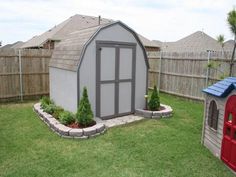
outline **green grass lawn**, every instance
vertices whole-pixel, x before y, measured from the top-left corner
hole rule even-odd
[[[170,105],[174,108],[174,115],[171,119],[153,120],[145,120],[127,125],[111,128],[102,136],[87,140],[80,140],[62,139],[54,133],[39,119],[32,109],[33,103],[11,104],[0,105],[0,176],[45,177],[43,176],[57,177],[61,176],[76,177],[133,177],[139,176],[144,177],[167,176],[172,177],[226,177],[234,176],[224,165],[220,160],[215,157],[204,147],[200,143],[203,112],[203,104],[199,103],[191,102],[165,94],[161,94],[161,102]]]

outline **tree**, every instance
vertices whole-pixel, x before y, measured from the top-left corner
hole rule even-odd
[[[83,94],[81,99],[79,105],[76,116],[76,118],[79,124],[86,127],[87,126],[89,126],[93,121],[93,113],[91,109],[91,106],[89,101],[86,87],[84,87],[83,90]]]
[[[234,37],[234,45],[231,58],[230,64],[230,68],[229,75],[232,76],[232,71],[234,63],[233,62],[235,53],[236,43],[236,10],[234,9],[228,13],[227,21],[229,26],[230,30]]]
[[[220,35],[216,37],[217,41],[221,46],[223,55],[224,55],[227,60],[228,58],[226,52],[225,54],[224,46],[225,38],[223,34],[220,34]]]
[[[158,93],[156,85],[155,85],[151,95],[151,97],[148,103],[148,106],[151,111],[155,111],[159,110],[160,106],[160,102],[159,93]]]
[[[224,47],[224,43],[225,39],[224,35],[220,34],[221,35],[217,36],[217,40],[219,44],[220,44],[222,48]]]

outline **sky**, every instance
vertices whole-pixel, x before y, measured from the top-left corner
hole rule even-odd
[[[197,31],[202,31],[215,38],[220,34],[224,34],[226,40],[233,38],[227,23],[227,13],[231,10],[236,7],[236,0],[0,0],[0,39],[3,45],[19,41],[26,41],[33,37],[33,36],[41,34],[70,17],[76,14],[95,16],[101,15],[104,18],[122,21],[138,33],[141,34],[151,40],[159,40],[165,42],[175,41],[180,39]]]

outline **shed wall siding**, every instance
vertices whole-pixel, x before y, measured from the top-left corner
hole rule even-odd
[[[64,109],[75,113],[77,110],[77,73],[75,72],[59,69],[50,67],[49,69],[50,81],[50,98],[54,101],[56,105],[63,107]]]
[[[88,92],[89,98],[93,112],[95,113],[96,107],[96,51],[96,40],[105,41],[110,41],[129,42],[136,43],[138,44],[134,36],[128,31],[124,28],[118,24],[117,24],[110,27],[104,29],[99,32],[98,34],[88,46],[81,64],[79,74],[80,72],[80,95],[82,94],[82,90],[85,85],[88,89]],[[136,92],[135,101],[135,108],[143,108],[145,104],[144,97],[144,96],[146,92],[146,75],[147,69],[142,50],[141,46],[137,45],[136,52],[136,77],[135,94]]]
[[[225,106],[229,97],[233,95],[236,95],[236,91],[235,90],[225,98],[220,98],[209,95],[206,96],[206,105],[205,112],[206,110],[205,123],[205,128],[204,141],[204,145],[216,156],[220,158],[221,150],[221,146],[223,134],[224,118]],[[217,131],[214,130],[209,127],[207,122],[208,116],[209,107],[211,100],[215,100],[217,105],[217,109],[219,109],[218,126]]]
[[[148,71],[148,69],[145,62],[143,53],[141,48],[138,44],[136,51],[137,49],[136,56],[136,73],[135,90],[135,109],[141,109],[145,108],[145,99],[144,97],[146,93],[146,85],[147,77],[146,75]]]

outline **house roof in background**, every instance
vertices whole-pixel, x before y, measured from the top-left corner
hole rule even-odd
[[[21,46],[25,43],[21,41],[17,41],[17,42],[10,44],[5,45],[1,47],[0,48],[1,49],[16,49],[21,48]]]
[[[227,51],[232,51],[234,46],[234,40],[229,40],[225,42],[224,45],[224,50]]]
[[[25,44],[21,47],[24,48],[39,47],[43,47],[44,42],[45,43],[49,40],[55,40],[53,41],[61,40],[67,35],[73,32],[84,29],[99,26],[99,17],[88,16],[76,14],[58,25],[38,36],[36,36],[29,40],[25,42]],[[140,35],[140,38],[144,46],[155,47],[157,47],[155,43]],[[112,19],[101,18],[100,20],[100,24],[108,24],[114,22]]]
[[[115,25],[119,25],[123,27],[133,34],[134,36],[141,45],[142,43],[138,35],[133,30],[123,23],[119,21],[118,21],[106,24],[102,24],[102,25],[89,28],[87,28],[77,31],[71,33],[58,44],[55,48],[52,56],[50,62],[49,66],[62,69],[73,71],[77,71],[80,62],[86,49],[86,48],[94,38],[99,32],[99,31],[111,26]],[[144,54],[147,67],[149,67],[145,50],[142,44],[141,46]]]
[[[19,41],[15,43],[11,46],[11,48],[15,48],[16,49],[21,48],[22,45],[24,45],[24,42],[20,41]]]
[[[162,46],[163,42],[158,40],[152,40],[152,42],[154,42],[160,49]]]
[[[37,47],[42,47],[44,43],[48,41],[49,40],[60,40],[64,37],[72,32],[87,28],[95,26],[98,26],[98,23],[99,17],[95,17],[89,16],[79,15],[77,14],[64,21],[58,25],[49,30],[38,36],[36,36],[26,42],[22,47],[22,48]],[[113,20],[102,18],[100,20],[100,24],[104,24],[112,22]]]
[[[218,97],[223,97],[221,98],[228,96],[232,90],[236,89],[236,77],[229,77],[225,79],[216,83],[211,86],[207,87],[208,88],[203,89],[203,93],[204,92],[211,95]]]
[[[139,34],[138,35],[139,37],[145,47],[155,47],[159,48],[159,45],[153,41],[150,40]]]
[[[162,45],[162,50],[168,52],[201,52],[209,50],[217,51],[221,51],[222,49],[220,44],[213,38],[205,33],[201,31],[198,31],[194,33],[189,35],[175,42],[163,42]]]

